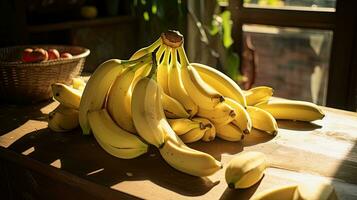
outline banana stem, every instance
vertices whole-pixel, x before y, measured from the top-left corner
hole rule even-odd
[[[170,56],[171,48],[167,47],[165,50],[164,59],[163,57],[163,62],[161,62],[165,65],[168,65],[169,64],[169,60]]]
[[[165,46],[164,44],[160,46],[156,53],[156,59],[159,64],[161,59],[161,58],[166,49],[166,44]]]
[[[177,67],[177,49],[176,48],[172,48],[171,51],[171,59],[172,67]]]
[[[154,76],[155,74],[156,76],[157,67],[156,52],[152,52],[151,54],[152,58],[152,65],[151,70],[148,76],[149,78],[153,78]]]
[[[126,66],[127,67],[129,67],[138,63],[143,63],[147,62],[151,60],[151,54],[148,54],[135,60],[120,60],[120,64],[122,64]]]
[[[154,42],[154,43],[147,47],[148,48],[148,52],[150,52],[150,53],[154,51],[155,51],[156,48],[160,46],[163,42],[162,43],[162,38],[161,37]]]
[[[163,43],[170,47],[175,48],[180,47],[183,43],[184,39],[182,35],[182,34],[177,31],[170,30],[161,34],[161,38]]]
[[[183,47],[184,46],[181,46],[178,48],[178,52],[182,68],[183,67],[187,67],[189,64],[189,62],[187,56]]]

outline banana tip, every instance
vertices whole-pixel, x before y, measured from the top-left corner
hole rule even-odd
[[[249,134],[251,132],[247,129],[246,129],[244,130],[243,131],[244,134]]]

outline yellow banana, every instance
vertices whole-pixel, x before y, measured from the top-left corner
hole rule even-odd
[[[191,66],[184,51],[183,46],[180,46],[178,49],[181,65],[181,75],[183,82],[183,84],[188,94],[199,108],[204,108],[202,109],[210,110],[214,109],[217,104],[224,101],[224,97],[202,79],[199,74],[195,68]],[[175,52],[171,53],[175,55]]]
[[[191,119],[194,121],[201,122],[206,129],[206,130],[203,137],[202,136],[202,140],[206,142],[213,141],[215,139],[216,135],[216,129],[213,123],[207,119],[205,118],[195,117]]]
[[[92,111],[88,111],[88,119],[92,130],[95,137],[104,143],[113,147],[123,149],[147,149],[148,145],[141,141],[138,136],[126,131],[119,126],[114,122],[105,108],[100,110]]]
[[[197,116],[209,119],[209,120],[215,124],[227,124],[234,120],[237,115],[234,109],[229,105],[225,102],[221,102],[217,104],[213,109],[209,110],[203,108],[199,108],[197,115]]]
[[[162,62],[158,65],[157,70],[157,80],[158,84],[162,87],[164,93],[169,94],[168,83],[168,76],[170,68],[169,69],[170,65],[169,66],[170,53],[171,49],[168,47],[166,47],[164,51],[164,56]]]
[[[266,103],[261,103],[256,105],[256,107],[258,107],[270,113],[274,118],[279,119],[293,120],[302,121],[312,121],[320,119],[322,119],[325,115],[321,108],[317,105],[312,103],[303,101],[283,100],[278,100],[276,101],[270,101]]]
[[[82,95],[79,111],[79,121],[84,135],[90,134],[90,128],[87,117],[88,110],[98,110],[102,108],[105,102],[107,94],[113,82],[114,82],[118,75],[122,73],[124,69],[140,62],[148,62],[152,60],[152,55],[147,55],[137,60],[129,61],[114,59],[109,60],[100,65],[91,76],[87,83]]]
[[[285,200],[301,200],[301,198],[300,198],[297,190],[298,186],[296,185],[286,185],[288,186],[283,186],[277,187],[270,189],[265,190],[257,194],[253,195],[254,196],[250,199],[253,200],[280,200],[278,199]]]
[[[132,133],[136,133],[136,132],[132,118],[131,107],[131,101],[132,93],[131,88],[133,88],[138,80],[141,78],[141,75],[136,76],[135,78],[135,74],[139,69],[143,68],[145,69],[150,67],[147,66],[152,64],[150,63],[146,63],[142,64],[140,63],[132,68],[127,70],[118,76],[114,82],[108,94],[107,101],[107,108],[109,113],[117,124],[124,129]]]
[[[277,134],[278,128],[277,123],[274,117],[268,112],[258,107],[247,106],[247,110],[252,121],[252,124],[254,128],[264,131],[270,134],[275,135]]]
[[[82,92],[64,84],[60,83],[55,83],[51,85],[51,86],[53,94],[53,97],[63,105],[70,108],[77,109],[78,109],[80,104],[82,93]]]
[[[271,87],[263,86],[259,86],[249,89],[248,91],[244,91],[244,93],[247,103],[247,105],[252,106],[259,103],[268,101],[273,94],[273,90]]]
[[[259,152],[242,152],[235,156],[229,163],[225,172],[225,178],[227,183],[229,187],[233,189],[244,188],[248,188],[255,184],[263,177],[264,171],[267,167],[266,158],[264,154]]]
[[[206,65],[198,63],[190,63],[198,72],[199,74],[205,82],[215,89],[225,97],[229,97],[238,102],[244,107],[246,107],[247,103],[244,95],[243,92],[237,83],[233,81],[233,80],[223,73],[212,67],[210,67]]]
[[[177,61],[177,53],[175,49],[171,50],[175,52],[176,53],[171,54],[171,58],[170,69],[168,77],[168,83],[169,95],[180,102],[184,107],[186,110],[190,115],[190,117],[192,117],[196,114],[198,110],[198,106],[194,103],[192,99],[188,94],[183,85],[183,81],[181,78],[181,71]]]
[[[250,117],[248,113],[244,107],[236,101],[235,100],[228,97],[225,97],[225,102],[233,108],[236,113],[236,116],[232,122],[234,124],[240,128],[243,132],[244,134],[248,134],[251,131],[252,127],[252,122]]]
[[[139,135],[147,142],[159,148],[164,144],[165,135],[162,128],[160,124],[166,122],[166,118],[163,110],[161,98],[161,89],[155,81],[150,78],[145,77],[140,80],[135,86],[133,92],[131,105],[133,121],[136,129]]]
[[[140,58],[146,55],[151,53],[162,44],[162,40],[161,37],[158,39],[153,43],[150,46],[142,48],[137,51],[131,56],[129,60],[135,60]]]
[[[184,134],[179,136],[184,143],[192,143],[198,141],[202,139],[205,133],[208,129],[208,127],[199,127],[190,130]]]
[[[80,90],[80,88],[84,88],[86,84],[84,80],[83,79],[79,77],[74,77],[76,78],[72,78],[72,87],[75,89]]]
[[[338,198],[335,191],[333,186],[329,182],[325,182],[313,180],[305,180],[305,181],[298,184],[298,190],[300,198],[300,199],[307,200],[337,200]]]
[[[219,125],[215,125],[217,134],[216,132],[217,137],[218,137],[224,140],[229,141],[239,141],[243,139],[244,139],[244,135],[242,131],[237,126],[232,123],[227,123],[229,124]]]
[[[184,118],[179,118],[177,119],[168,119],[168,121],[170,125],[177,135],[182,135],[193,129],[198,128],[204,128],[204,127],[203,123],[199,122]]]
[[[164,111],[167,118],[175,118],[173,119],[180,118],[189,118],[190,116],[190,114],[188,113],[180,102],[168,95],[163,92],[162,95],[162,102]]]
[[[48,123],[48,127],[52,130],[56,132],[66,132],[74,129],[79,126],[78,117],[78,111],[74,109],[66,107],[66,106],[60,104],[55,110],[49,113]]]

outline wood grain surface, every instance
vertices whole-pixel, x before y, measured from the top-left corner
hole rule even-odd
[[[208,153],[212,155],[226,166],[233,156],[243,151],[260,151],[267,155],[270,165],[261,181],[251,188],[243,190],[233,190],[228,188],[224,179],[224,168],[211,176],[203,178],[190,176],[175,170],[166,163],[155,148],[150,148],[148,153],[135,159],[129,160],[118,159],[108,154],[98,146],[93,136],[82,136],[80,129],[65,133],[55,133],[47,128],[47,114],[57,106],[57,102],[45,102],[45,103],[33,106],[22,106],[0,105],[0,144],[3,148],[1,154],[5,154],[4,148],[19,155],[25,155],[27,166],[31,166],[31,162],[40,164],[38,168],[44,171],[41,175],[48,176],[54,173],[68,175],[64,181],[74,180],[73,185],[81,189],[88,183],[93,193],[105,191],[111,195],[97,195],[98,198],[111,199],[115,193],[121,194],[125,193],[142,199],[185,199],[189,197],[193,199],[248,199],[255,193],[265,189],[287,184],[318,179],[329,181],[333,184],[340,199],[357,199],[357,114],[330,108],[323,108],[326,114],[326,118],[311,123],[287,121],[278,121],[279,133],[274,137],[255,130],[241,142],[229,142],[217,139],[210,143],[198,142],[188,145],[194,148]],[[7,157],[0,155],[2,159]]]

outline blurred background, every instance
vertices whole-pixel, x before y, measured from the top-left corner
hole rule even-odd
[[[236,81],[245,89],[260,85],[273,86],[275,96],[308,101],[337,108],[356,111],[357,99],[357,26],[356,1],[332,0],[140,0],[1,0],[0,5],[0,47],[37,44],[63,44],[83,46],[90,49],[91,53],[87,58],[83,73],[88,74],[94,71],[99,64],[110,58],[128,59],[137,49],[149,45],[159,37],[161,32],[171,29],[179,30],[185,36],[185,47],[191,62],[200,62],[219,69]]]

